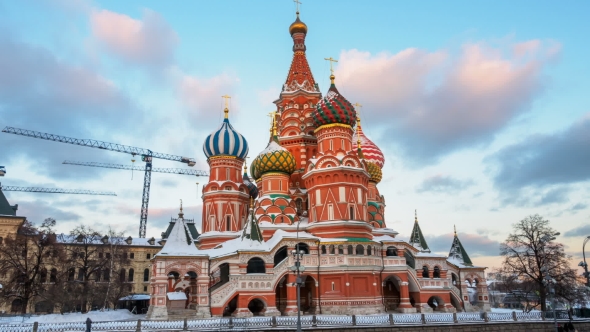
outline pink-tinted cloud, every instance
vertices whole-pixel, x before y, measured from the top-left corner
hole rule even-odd
[[[145,9],[142,19],[138,20],[125,15],[103,9],[92,12],[90,19],[91,27],[93,35],[107,50],[129,62],[148,65],[164,65],[170,63],[173,57],[173,53],[179,40],[177,35],[163,18],[158,13]]]
[[[516,116],[528,110],[531,102],[543,89],[546,84],[542,75],[543,69],[558,53],[559,45],[530,40],[507,48],[494,48],[483,43],[465,44],[456,57],[445,51],[429,52],[417,49],[407,49],[395,54],[382,53],[376,54],[354,50],[345,51],[341,53],[336,73],[338,89],[351,101],[357,101],[364,105],[363,112],[370,125],[380,126],[388,132],[387,141],[397,145],[412,164],[427,164],[435,162],[440,157],[459,148],[478,146],[489,142],[497,132],[505,126]]]

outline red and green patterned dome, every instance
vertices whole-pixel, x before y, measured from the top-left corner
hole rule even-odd
[[[340,94],[332,80],[332,83],[325,97],[318,102],[312,116],[315,123],[316,127],[329,124],[345,124],[354,127],[356,120],[356,112],[352,104]]]

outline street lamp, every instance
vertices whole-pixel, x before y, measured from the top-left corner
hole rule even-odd
[[[295,265],[290,268],[296,273],[296,279],[297,313],[297,332],[301,332],[301,307],[300,292],[300,288],[303,283],[302,277],[300,273],[305,271],[305,267],[300,265],[300,261],[302,257],[305,252],[302,250],[294,250],[291,252],[295,260]],[[299,248],[299,245],[297,243],[296,248]]]
[[[590,287],[590,274],[588,271],[588,264],[586,263],[585,252],[585,247],[586,243],[590,240],[590,236],[588,236],[584,239],[583,246],[583,261],[582,261],[577,265],[584,268],[584,275],[587,281],[586,282],[586,286],[589,287]]]

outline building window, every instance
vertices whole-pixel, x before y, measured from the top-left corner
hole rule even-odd
[[[364,255],[364,247],[360,244],[356,246],[356,255]]]
[[[146,286],[144,286],[143,289],[144,292],[146,292],[148,287]]]
[[[103,280],[107,282],[110,281],[110,271],[109,269],[105,269],[103,275]]]
[[[386,252],[386,256],[398,256],[397,253],[397,249],[395,247],[391,246],[389,247],[387,247]]]
[[[341,149],[344,149],[345,151],[344,140],[345,139],[341,139]]]
[[[226,168],[226,180],[229,180],[230,178],[230,172],[229,168]]]
[[[329,142],[330,150],[333,151],[333,141],[331,138]]]
[[[369,246],[367,248],[367,255],[370,256],[372,255],[372,248],[373,247]]]
[[[121,269],[119,274],[119,278],[120,282],[124,282],[125,280],[125,273],[126,275],[125,271],[126,273],[125,269]]]
[[[53,268],[50,273],[50,282],[53,283],[57,282],[57,269],[55,268]]]
[[[47,278],[47,271],[46,269],[42,269],[40,272],[39,279],[40,283],[45,283]]]
[[[330,254],[333,255],[335,254],[335,249],[334,245],[330,245],[329,248]]]
[[[331,286],[332,291],[336,290],[335,289],[335,283],[333,282],[332,281]]]
[[[440,269],[437,265],[436,267],[435,265],[433,273],[433,278],[440,278]]]
[[[349,212],[350,220],[355,220],[354,206],[350,205],[352,206],[349,206]]]
[[[323,245],[321,247],[321,254],[326,254],[326,247],[327,246]]]
[[[150,281],[149,280],[149,269],[145,268],[147,269],[144,269],[143,281],[146,282]]]
[[[266,273],[265,268],[265,264],[264,262],[261,258],[255,257],[248,261],[247,268],[247,272],[248,274],[253,273]]]
[[[99,258],[103,258],[103,252],[99,252],[98,255]]]
[[[134,280],[134,270],[132,267],[129,271],[128,276],[128,280],[129,282],[133,282]]]
[[[344,250],[343,245],[339,245],[338,248],[338,254],[344,254]]]
[[[226,231],[230,231],[231,229],[231,217],[232,216],[228,215],[226,217]]]
[[[332,204],[329,204],[328,207],[328,220],[334,220],[334,209]]]
[[[347,250],[347,254],[349,255],[353,255],[353,247],[352,245],[348,245]]]
[[[74,268],[70,268],[68,271],[68,281],[74,281],[75,274],[75,270]]]
[[[130,259],[134,259],[134,253],[130,253]]]
[[[146,254],[146,259],[150,259],[151,258],[151,254],[149,253]]]
[[[423,266],[422,271],[423,269],[422,273],[422,277],[425,278],[429,278],[429,270],[427,266]]]
[[[231,191],[232,190],[231,186],[225,186],[225,190],[227,191]]]

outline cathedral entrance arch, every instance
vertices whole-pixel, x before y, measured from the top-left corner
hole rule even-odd
[[[287,305],[287,279],[288,275],[284,275],[279,281],[276,286],[275,289],[275,301],[276,301],[275,305],[277,309],[281,314],[285,314],[285,312]]]
[[[303,280],[303,284],[300,289],[301,305],[301,311],[309,313],[315,313],[315,309],[317,305],[317,295],[316,280],[312,276],[308,275],[302,275]]]
[[[433,310],[434,311],[439,311],[443,309],[444,309],[444,304],[445,304],[441,297],[437,296],[432,296],[428,299],[427,303]]]
[[[383,298],[385,309],[388,311],[392,311],[397,309],[400,303],[400,299],[401,295],[400,290],[400,283],[402,282],[400,278],[396,276],[388,276],[383,282]]]
[[[238,295],[235,295],[228,303],[225,307],[223,312],[223,316],[225,317],[230,316],[236,311],[237,307],[238,299]]]
[[[261,316],[265,310],[266,306],[264,302],[257,298],[253,298],[248,304],[248,308],[253,315],[254,316]]]

